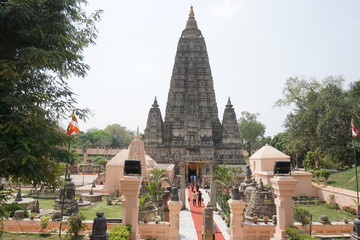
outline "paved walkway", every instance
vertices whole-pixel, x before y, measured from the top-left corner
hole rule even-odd
[[[185,191],[186,195],[185,197],[186,201],[186,208],[188,209],[180,211],[180,239],[193,240],[201,240],[201,237],[198,238],[193,218],[191,213],[190,208],[189,201],[187,201],[188,197],[188,191],[189,190]],[[230,239],[230,235],[229,235],[227,230],[227,226],[225,222],[218,213],[219,212],[214,212],[214,222],[216,223],[217,227],[217,232],[221,231],[222,235],[222,238],[216,238],[216,240],[221,239],[229,240]],[[206,206],[210,200],[210,196],[206,193],[205,189],[201,189],[199,190],[203,193],[204,203]],[[190,202],[191,203],[192,203],[192,199]],[[190,198],[191,199],[191,195]]]

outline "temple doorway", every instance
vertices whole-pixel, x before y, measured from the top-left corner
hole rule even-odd
[[[196,176],[196,180],[197,179],[201,178],[202,174],[202,164],[194,163],[189,163],[187,167],[188,169],[187,179],[190,184],[191,180],[191,176]]]

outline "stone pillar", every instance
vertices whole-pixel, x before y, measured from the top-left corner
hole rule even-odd
[[[245,202],[241,200],[237,200],[231,199],[228,201],[231,213],[230,232],[230,240],[244,240],[243,230],[244,214],[243,216],[245,206]]]
[[[271,181],[274,191],[277,197],[275,201],[276,205],[277,221],[277,225],[275,229],[274,240],[287,240],[284,228],[288,226],[292,226],[294,224],[293,215],[294,202],[292,198],[296,189],[297,180],[290,176],[275,176]]]
[[[182,202],[180,201],[176,201],[170,200],[169,202],[168,200],[168,205],[170,213],[169,220],[170,225],[169,234],[169,240],[179,240],[179,226],[180,224],[179,213],[182,206]]]
[[[204,188],[205,186],[204,176],[206,175],[206,167],[204,164],[202,167],[202,175],[201,184],[201,188]]]
[[[167,188],[169,187],[167,187],[162,196],[163,204],[163,220],[167,222],[169,222],[169,211],[168,202],[170,195],[171,188],[170,186],[170,190]]]
[[[182,210],[186,209],[186,203],[185,190],[186,186],[185,171],[185,165],[184,163],[180,163],[180,173],[181,177],[180,184],[180,200],[182,203]]]
[[[139,201],[138,197],[141,185],[142,177],[138,176],[124,176],[120,181],[120,186],[121,192],[124,198],[123,203],[123,207],[124,215],[123,213],[124,224],[131,224],[131,229],[130,240],[138,239],[138,209]]]
[[[213,229],[214,225],[213,224],[213,208],[210,206],[206,206],[203,210],[203,231],[202,240],[213,240],[213,233],[214,235]]]
[[[210,201],[209,205],[213,207],[216,207],[216,187],[214,179],[215,168],[215,164],[213,162],[210,166]]]

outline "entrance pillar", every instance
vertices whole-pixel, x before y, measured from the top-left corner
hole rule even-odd
[[[271,181],[274,191],[277,196],[275,200],[276,205],[277,221],[277,225],[275,229],[274,240],[287,240],[284,227],[291,226],[294,224],[293,215],[293,209],[295,204],[292,198],[296,189],[297,180],[290,176],[275,176]]]
[[[182,210],[186,209],[186,202],[185,191],[186,185],[185,180],[186,182],[185,171],[185,163],[181,162],[183,163],[178,164],[180,165],[180,173],[181,177],[180,184],[180,200],[182,204],[181,210],[182,208]]]
[[[203,210],[203,229],[202,240],[213,240],[214,238],[213,234],[214,236],[213,227],[214,227],[213,222],[213,210],[211,206],[206,206]]]
[[[241,200],[230,199],[229,201],[228,201],[231,213],[230,230],[230,240],[244,240],[243,227],[244,217],[243,212],[244,214],[245,202]]]
[[[130,240],[138,239],[138,211],[139,201],[138,197],[141,185],[142,177],[134,176],[124,176],[120,181],[120,186],[121,192],[124,198],[123,205],[124,216],[123,216],[125,224],[130,224],[131,226]]]
[[[214,179],[215,168],[215,164],[213,163],[211,163],[210,166],[210,206],[215,207],[216,207],[216,187]]]

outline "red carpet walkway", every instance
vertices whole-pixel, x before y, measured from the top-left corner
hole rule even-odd
[[[190,200],[189,205],[190,205],[190,209],[194,223],[196,230],[198,238],[198,240],[201,240],[202,238],[203,216],[202,214],[204,206],[204,202],[202,202],[201,207],[198,207],[196,201],[196,206],[193,206],[192,201],[192,193],[190,188],[188,188],[188,196]],[[214,225],[216,229],[215,232],[215,240],[225,240],[220,230],[217,226],[215,222],[213,222]],[[203,194],[207,194],[206,193],[202,191]]]

